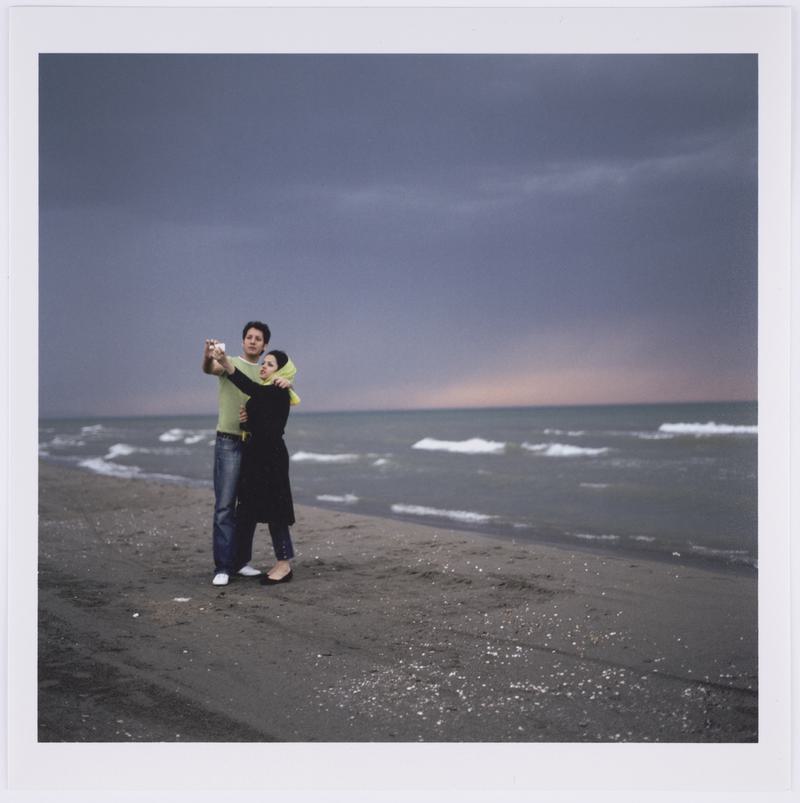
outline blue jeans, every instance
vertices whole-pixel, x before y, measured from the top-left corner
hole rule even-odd
[[[216,572],[234,573],[251,560],[254,528],[241,528],[237,531],[235,514],[237,491],[240,470],[242,441],[217,436],[215,444],[214,461],[214,477],[215,505],[213,525],[213,554]]]

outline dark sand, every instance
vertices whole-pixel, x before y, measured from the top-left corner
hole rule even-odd
[[[109,478],[40,463],[39,592],[39,741],[89,741],[487,741],[570,742],[621,741],[746,742],[757,741],[757,585],[755,576],[716,573],[692,567],[525,544],[302,506],[293,532],[297,554],[294,583],[265,589],[252,579],[238,579],[222,589],[211,586],[210,533],[213,499],[211,491]],[[266,527],[258,527],[254,563],[262,568],[273,564]]]

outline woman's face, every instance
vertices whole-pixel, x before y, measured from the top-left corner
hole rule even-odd
[[[278,370],[278,364],[275,356],[271,354],[266,354],[260,368],[260,376],[263,381],[267,379]]]

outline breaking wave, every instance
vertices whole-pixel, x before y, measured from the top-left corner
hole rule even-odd
[[[611,449],[606,447],[598,448],[578,447],[570,444],[550,443],[532,444],[525,442],[521,444],[521,448],[549,457],[595,456],[608,453]]]
[[[335,463],[350,463],[358,460],[359,455],[346,453],[338,454],[329,454],[300,451],[292,455],[291,460],[298,462]]]
[[[502,442],[489,441],[478,437],[462,441],[446,441],[426,437],[412,445],[413,449],[440,451],[467,454],[499,454],[504,453],[506,444]]]
[[[611,534],[601,534],[573,533],[574,537],[584,540],[595,540],[609,542],[614,542],[619,541],[620,536]]]
[[[119,443],[120,444],[115,444],[110,447],[108,452],[105,456],[104,460],[108,461],[120,456],[126,456],[136,452],[137,448],[127,444]]]
[[[320,501],[332,502],[348,504],[354,504],[359,501],[359,497],[352,494],[339,495],[327,494],[317,495],[316,499]]]
[[[159,437],[159,441],[164,442],[176,442],[181,441],[189,446],[210,437],[214,432],[214,430],[205,429],[199,430],[193,430],[174,428],[162,433]]]
[[[155,473],[145,473],[139,466],[125,466],[115,463],[108,462],[101,457],[84,459],[78,463],[79,466],[101,475],[112,477],[128,479],[148,479],[180,483],[184,485],[187,481],[186,478],[174,475]]]
[[[757,426],[743,425],[719,424],[712,422],[705,423],[663,423],[659,428],[659,432],[683,435],[693,435],[696,437],[707,436],[730,435],[757,435]]]
[[[756,562],[750,556],[748,550],[728,549],[716,549],[693,544],[690,545],[691,550],[696,554],[707,557],[716,558],[722,558],[732,563],[739,564],[744,564],[750,566],[756,566]]]
[[[137,453],[165,455],[179,455],[190,454],[191,451],[182,447],[162,447],[153,449],[145,447],[138,447],[123,443],[111,445],[108,452],[103,459],[107,461],[123,456],[128,456]]]
[[[66,448],[85,445],[85,441],[78,435],[56,435],[50,442],[40,444],[40,447],[44,448],[48,447],[57,448]]]
[[[127,478],[133,478],[141,475],[141,469],[136,466],[124,466],[119,464],[107,462],[105,459],[98,457],[81,460],[78,465],[99,474],[116,477]]]
[[[392,512],[402,514],[439,517],[461,522],[472,523],[485,523],[497,517],[469,511],[453,510],[445,510],[415,505],[397,504],[393,504],[391,507]]]

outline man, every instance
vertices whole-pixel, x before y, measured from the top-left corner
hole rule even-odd
[[[202,366],[203,373],[219,376],[219,408],[214,457],[214,475],[215,507],[213,525],[213,553],[215,565],[214,585],[221,586],[227,585],[232,574],[238,574],[247,577],[257,576],[262,573],[250,565],[254,527],[236,531],[235,511],[241,456],[242,441],[239,423],[240,408],[249,398],[230,382],[221,366],[213,360],[212,353],[216,340],[206,338]],[[270,340],[270,327],[259,321],[250,321],[243,328],[242,356],[231,358],[237,369],[254,381],[259,382],[259,359]],[[285,387],[291,384],[284,380],[276,380],[276,384]]]

